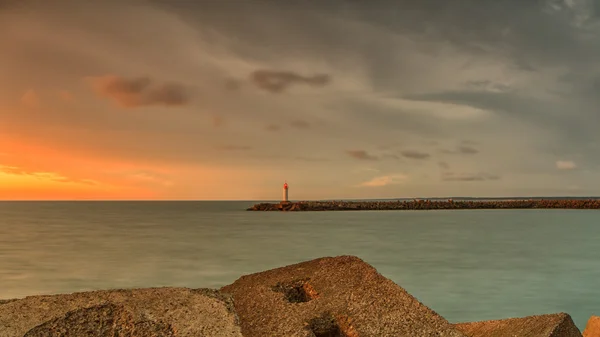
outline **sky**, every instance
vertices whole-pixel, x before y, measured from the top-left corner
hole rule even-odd
[[[72,1],[66,0],[0,0],[0,199],[122,199],[279,200],[284,180],[290,184],[290,199],[322,199],[471,196],[600,196],[600,94],[600,0],[467,0],[371,1],[345,0],[308,1],[242,0],[236,1],[134,0]]]

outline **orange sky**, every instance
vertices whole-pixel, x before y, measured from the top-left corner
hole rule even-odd
[[[600,192],[597,98],[596,52],[600,49],[600,40],[587,38],[598,26],[587,25],[573,8],[556,6],[542,10],[528,6],[528,16],[501,16],[517,9],[487,12],[490,8],[474,6],[472,18],[458,7],[411,6],[411,11],[391,11],[384,5],[362,7],[361,3],[292,5],[286,2],[260,2],[244,7],[239,2],[24,0],[0,4],[0,199],[235,199],[240,200],[279,199],[283,182],[289,181],[291,199],[373,198],[471,196],[596,195]],[[541,31],[526,29],[534,21],[566,30],[551,41]],[[530,18],[505,29],[506,21]],[[478,24],[491,29],[472,30]]]

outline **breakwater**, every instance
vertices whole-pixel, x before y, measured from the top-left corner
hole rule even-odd
[[[514,200],[472,201],[467,201],[453,200],[449,199],[443,201],[421,200],[371,201],[305,201],[273,203],[259,203],[247,209],[249,211],[345,211],[374,210],[439,210],[462,209],[600,209],[600,200],[596,199],[548,199]]]

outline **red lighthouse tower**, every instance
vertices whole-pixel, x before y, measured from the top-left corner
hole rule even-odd
[[[283,202],[286,203],[288,202],[288,186],[287,181],[286,181],[283,186]]]

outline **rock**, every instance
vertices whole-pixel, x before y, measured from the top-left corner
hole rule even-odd
[[[520,318],[515,318],[464,323],[455,324],[455,327],[469,337],[493,337],[516,336],[539,337],[582,337],[581,333],[574,323],[569,315],[565,313],[558,313],[556,314],[551,314],[531,316]]]
[[[333,258],[322,258],[242,277],[232,284],[221,288],[222,292],[232,294],[236,310],[239,316],[244,337],[284,336],[310,337],[329,336],[363,337],[374,336],[465,336],[442,317],[421,303],[402,288],[384,277],[372,267],[357,257],[349,256],[342,256]]]
[[[600,316],[591,316],[587,323],[586,327],[583,332],[583,337],[600,337]]]
[[[115,335],[143,337],[150,336],[213,336],[242,337],[231,298],[214,290],[204,289],[172,288],[150,288],[146,289],[95,291],[61,295],[39,296],[28,297],[0,305],[0,337],[31,336],[111,336]],[[56,331],[69,331],[62,335]],[[83,331],[91,331],[89,334]]]
[[[99,337],[128,336],[155,336],[168,337],[175,336],[175,331],[170,325],[163,322],[149,321],[135,322],[133,315],[121,305],[108,304],[79,309],[69,312],[64,316],[47,322],[32,329],[25,334],[24,337],[47,337],[60,336],[65,337],[90,336]]]
[[[416,199],[412,201],[349,201],[342,202],[330,201],[315,201],[283,202],[276,204],[262,203],[246,209],[250,211],[254,210],[267,211],[285,210],[284,205],[295,204],[303,204],[302,211],[334,211],[354,209],[355,210],[431,210],[454,209],[510,209],[539,208],[582,209],[600,209],[600,199],[596,199],[584,200],[580,199],[522,200],[523,199],[511,200],[481,201],[456,201],[449,199],[444,201],[418,200]]]

